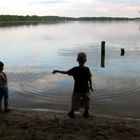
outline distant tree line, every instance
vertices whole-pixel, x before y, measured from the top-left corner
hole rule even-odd
[[[104,22],[109,21],[107,22],[112,21],[121,21],[136,20],[140,20],[140,18],[126,18],[110,17],[81,17],[77,18],[69,17],[50,16],[38,16],[34,15],[30,16],[28,15],[24,16],[14,15],[0,15],[0,27],[14,26],[29,25],[37,25],[42,23],[44,24],[64,22],[71,21],[100,21]]]
[[[125,20],[123,21],[127,20],[125,21],[130,20],[140,20],[140,18],[133,18],[119,17],[81,17],[76,19],[80,20],[89,21],[95,20],[108,21],[114,20],[119,21]]]
[[[43,24],[50,23],[57,23],[62,22],[75,20],[74,18],[68,17],[51,16],[38,16],[34,15],[30,16],[28,15],[24,16],[14,15],[0,15],[0,27],[14,26],[29,25],[37,25],[41,23],[45,23]]]
[[[55,21],[61,21],[70,20],[74,20],[74,18],[66,17],[52,16],[38,16],[34,15],[30,16],[28,15],[24,16],[12,15],[0,15],[0,22],[11,22],[12,20],[12,22],[16,21],[21,22],[29,22],[27,21],[34,22],[40,22]]]
[[[140,18],[127,18],[111,17],[78,17],[80,18],[67,17],[51,16],[38,16],[34,15],[30,16],[28,15],[24,16],[12,15],[0,15],[0,22],[12,22],[16,21],[21,22],[44,22],[63,21],[78,20],[90,21],[91,20],[140,20]]]

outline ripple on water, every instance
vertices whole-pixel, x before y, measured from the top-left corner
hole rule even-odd
[[[37,67],[17,67],[13,66],[8,73],[9,83],[9,87],[11,94],[11,100],[13,100],[12,105],[14,105],[17,107],[24,107],[27,103],[28,107],[35,108],[36,108],[36,105],[47,108],[49,103],[49,107],[53,105],[53,109],[57,108],[61,105],[62,110],[65,106],[72,104],[71,103],[71,99],[73,87],[73,82],[72,84],[73,79],[69,80],[68,81],[69,77],[53,75],[51,73],[47,72],[40,72],[40,69],[37,69]],[[129,77],[119,76],[97,76],[97,75],[93,77],[94,87],[94,91],[92,96],[91,97],[91,105],[94,106],[94,104],[104,104],[117,105],[121,103],[121,105],[135,105],[139,106],[139,102],[140,82],[139,78],[128,76]],[[136,115],[137,113],[134,112]],[[98,73],[98,71],[95,72]],[[103,110],[104,106],[102,109]]]

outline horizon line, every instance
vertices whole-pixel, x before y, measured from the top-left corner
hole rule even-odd
[[[28,15],[24,15],[20,14],[22,15],[10,14],[0,14],[0,16],[23,16],[23,17],[28,16],[32,16],[45,17],[49,16],[48,17],[50,16],[55,17],[59,17],[72,18],[78,19],[79,18],[122,18],[133,19],[140,18],[140,17],[127,17],[115,16],[117,17],[113,16],[83,16],[75,17],[69,16],[65,16],[51,15],[30,15],[26,14]]]

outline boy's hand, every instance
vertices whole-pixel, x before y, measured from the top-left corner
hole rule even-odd
[[[94,91],[92,87],[90,87],[90,90],[93,92]]]
[[[57,70],[53,70],[52,74],[54,74],[58,72]]]

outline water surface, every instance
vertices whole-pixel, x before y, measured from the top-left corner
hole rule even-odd
[[[139,109],[140,103],[140,76],[139,72],[140,68],[140,22],[136,21],[132,21],[90,22],[81,22],[75,21],[73,22],[69,22],[53,24],[48,24],[2,27],[0,27],[0,60],[5,63],[5,71],[7,74],[9,80],[10,104],[12,107],[45,109],[66,110],[70,109],[73,86],[73,81],[72,77],[60,74],[52,75],[51,73],[53,69],[58,69],[67,70],[76,65],[77,65],[76,56],[78,52],[83,51],[87,53],[88,59],[86,64],[90,69],[93,75],[93,83],[94,91],[91,96],[91,110],[92,114],[101,115],[110,115],[126,117],[140,118],[140,113]],[[101,67],[101,41],[106,41],[105,68]],[[120,57],[120,49],[125,48],[125,55]]]

